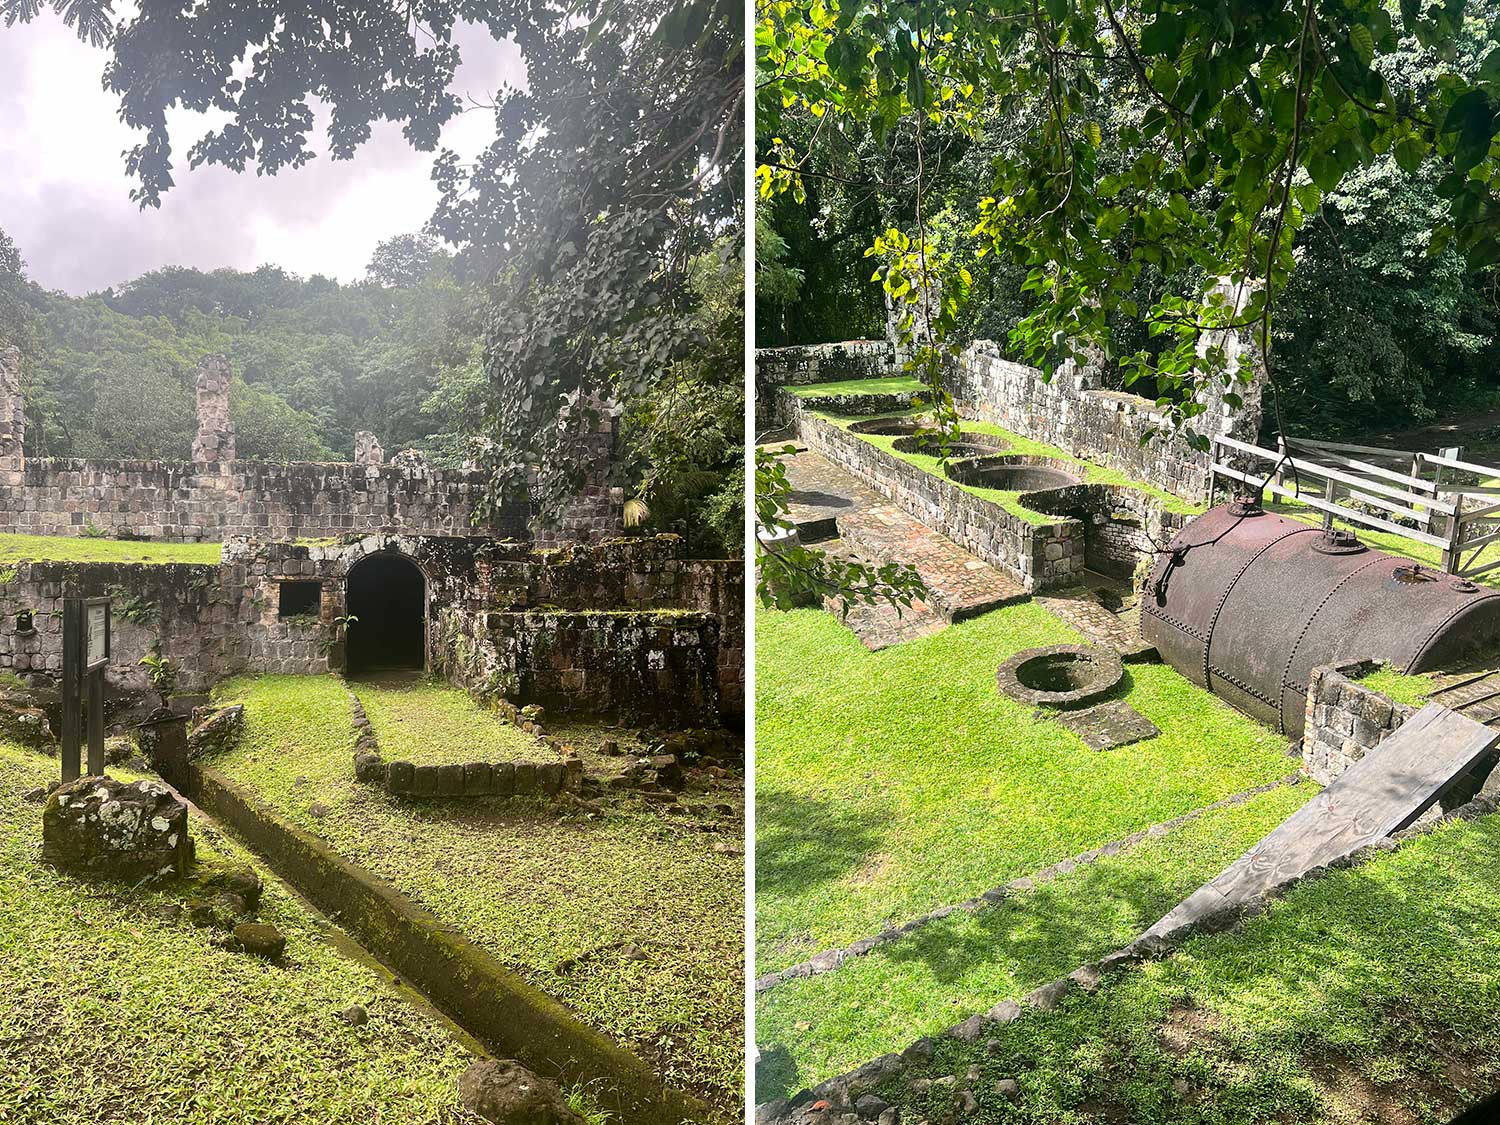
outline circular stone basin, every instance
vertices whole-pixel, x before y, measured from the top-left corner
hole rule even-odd
[[[1123,678],[1124,668],[1119,656],[1108,649],[1083,645],[1058,645],[1026,650],[1017,653],[1000,665],[997,671],[997,682],[1001,693],[1026,704],[1066,709],[1088,706],[1109,694]]]
[[[910,417],[890,417],[869,419],[851,424],[848,428],[849,432],[859,434],[885,436],[915,436],[918,421]]]
[[[1078,476],[1047,464],[1013,457],[995,458],[989,457],[949,466],[949,475],[965,484],[1007,491],[1030,492],[1068,487],[1080,484],[1082,480]]]
[[[999,436],[975,431],[961,430],[957,439],[949,443],[948,458],[953,459],[989,456],[1009,448],[1009,443]],[[936,457],[939,451],[933,438],[913,434],[896,439],[891,447],[897,452],[907,454],[927,453]]]

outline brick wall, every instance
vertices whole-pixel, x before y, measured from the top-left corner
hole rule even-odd
[[[755,352],[755,404],[757,433],[785,423],[776,416],[776,389],[787,386],[879,377],[899,374],[901,369],[893,346],[887,341],[858,340],[845,342],[760,349]]]

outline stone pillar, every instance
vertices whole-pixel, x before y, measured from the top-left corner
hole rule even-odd
[[[1205,357],[1212,348],[1221,347],[1227,358],[1225,372],[1214,379],[1212,385],[1200,389],[1195,397],[1207,408],[1196,424],[1206,437],[1226,436],[1247,442],[1256,442],[1261,426],[1265,372],[1255,328],[1206,330],[1200,336],[1197,347],[1198,356]],[[1209,291],[1209,295],[1220,293],[1224,295],[1231,316],[1237,317],[1247,305],[1259,283],[1247,279],[1236,286],[1224,276]],[[1227,400],[1226,394],[1237,394],[1242,402],[1236,407]],[[1241,381],[1242,368],[1246,378]]]
[[[590,404],[599,414],[588,434],[581,436],[591,453],[583,487],[565,507],[555,528],[533,527],[533,535],[539,543],[546,545],[575,542],[591,542],[623,534],[624,489],[611,483],[618,456],[616,439],[618,406],[595,399]]]
[[[373,432],[362,430],[355,433],[354,463],[362,465],[380,465],[384,463],[384,451]]]
[[[209,355],[200,360],[197,376],[196,391],[198,433],[192,446],[192,460],[197,464],[228,464],[236,459],[235,428],[230,416],[229,393],[231,374],[227,359],[219,355]]]
[[[24,400],[21,388],[20,351],[14,347],[0,349],[0,469],[19,470],[23,467],[24,423]]]

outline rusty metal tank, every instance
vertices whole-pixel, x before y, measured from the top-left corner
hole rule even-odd
[[[1347,532],[1324,533],[1322,528],[1262,511],[1257,505],[1235,503],[1216,507],[1186,525],[1157,557],[1141,596],[1141,633],[1175,669],[1243,712],[1297,738],[1303,731],[1309,673],[1318,665],[1377,659],[1407,673],[1433,670],[1500,635],[1500,592],[1363,545]]]

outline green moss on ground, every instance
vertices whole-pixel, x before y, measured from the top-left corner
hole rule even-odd
[[[800,398],[810,398],[883,393],[919,394],[926,393],[927,388],[920,380],[910,376],[899,375],[808,384],[790,385],[785,388]]]
[[[39,864],[41,806],[21,801],[21,794],[53,777],[57,761],[0,742],[0,1060],[0,1119],[18,1125],[140,1125],[171,1120],[204,1125],[283,1122],[362,1125],[376,1118],[405,1123],[482,1123],[457,1105],[456,1079],[472,1058],[436,1019],[406,1001],[370,969],[338,953],[308,911],[269,877],[259,915],[288,935],[288,953],[279,967],[214,947],[211,932],[159,916],[164,905],[182,900],[172,889],[149,891],[76,881]],[[247,863],[249,856],[196,812],[191,820],[200,860]],[[369,1023],[357,1028],[344,1025],[334,1013],[357,1001],[369,1009]]]
[[[759,974],[784,967],[1092,848],[1292,772],[1285,739],[1238,713],[1164,665],[1131,665],[1123,697],[1164,732],[1153,740],[1101,753],[1090,750],[1069,730],[998,693],[994,669],[1019,649],[1081,640],[1073,630],[1033,603],[998,610],[881,652],[870,653],[831,615],[819,610],[757,613],[757,966]]]
[[[961,427],[965,430],[995,435],[1006,439],[1011,448],[995,451],[996,455],[1019,455],[1042,456],[1064,460],[1077,467],[1079,477],[1087,483],[1127,486],[1154,497],[1169,511],[1180,513],[1201,513],[1204,505],[1191,503],[1155,486],[1130,478],[1126,474],[1077,458],[1057,447],[1021,436],[991,423],[964,420]],[[898,436],[856,433],[852,435],[881,449],[931,475],[939,477],[976,496],[991,501],[1007,512],[1035,525],[1055,523],[1061,516],[1036,511],[1023,505],[1018,491],[978,487],[961,483],[948,477],[939,458],[931,455],[899,452],[893,448]],[[820,414],[826,421],[846,429],[852,424],[863,419]]]
[[[636,800],[592,814],[538,801],[471,799],[406,803],[353,781],[350,759],[354,737],[343,682],[334,677],[265,676],[227,682],[217,694],[246,702],[246,729],[240,746],[214,758],[213,766],[253,790],[288,820],[326,840],[341,856],[381,876],[595,1026],[614,1035],[656,1066],[667,1082],[736,1114],[743,1102],[743,857],[713,851],[714,841],[743,839],[741,818],[714,819],[701,809],[674,816]],[[313,803],[326,805],[327,816],[311,816]]]
[[[1006,998],[1019,1000],[1031,990],[1129,943],[1200,885],[1214,877],[1318,790],[1305,782],[1261,793],[1243,804],[1214,811],[1117,856],[1105,858],[972,914],[961,912],[930,923],[916,933],[848,962],[832,973],[780,984],[758,997],[756,1033],[762,1056],[770,1061],[757,1069],[758,1101],[784,1095],[847,1071],[888,1051],[900,1051],[920,1035],[934,1035]]]
[[[1420,706],[1426,703],[1428,696],[1437,688],[1431,674],[1404,674],[1397,671],[1388,664],[1384,664],[1356,679],[1361,685],[1383,694],[1395,702],[1411,706]]]
[[[466,692],[439,680],[419,679],[406,682],[354,681],[349,685],[360,701],[378,739],[383,757],[389,761],[404,760],[419,764],[445,764],[484,761],[552,761],[557,757],[534,737],[478,706]]]
[[[1500,987],[1493,967],[1500,952],[1500,817],[1446,826],[1372,862],[1306,882],[1236,932],[1194,939],[1169,958],[1108,979],[1096,997],[1074,993],[1053,1013],[1030,1012],[995,1036],[996,1048],[941,1040],[932,1065],[888,1083],[881,1093],[902,1106],[903,1118],[939,1120],[941,1088],[912,1092],[910,1077],[979,1074],[970,1085],[979,1109],[964,1120],[978,1122],[1143,1121],[1219,1125],[1295,1121],[1449,1121],[1456,1110],[1500,1088]],[[1019,1082],[1020,1099],[1013,1105],[994,1089],[1002,1077]]]
[[[0,535],[0,564],[13,573],[12,564],[23,561],[105,562],[219,564],[223,545],[217,542],[195,543],[163,543],[117,540],[102,538],[48,536],[6,533]]]

